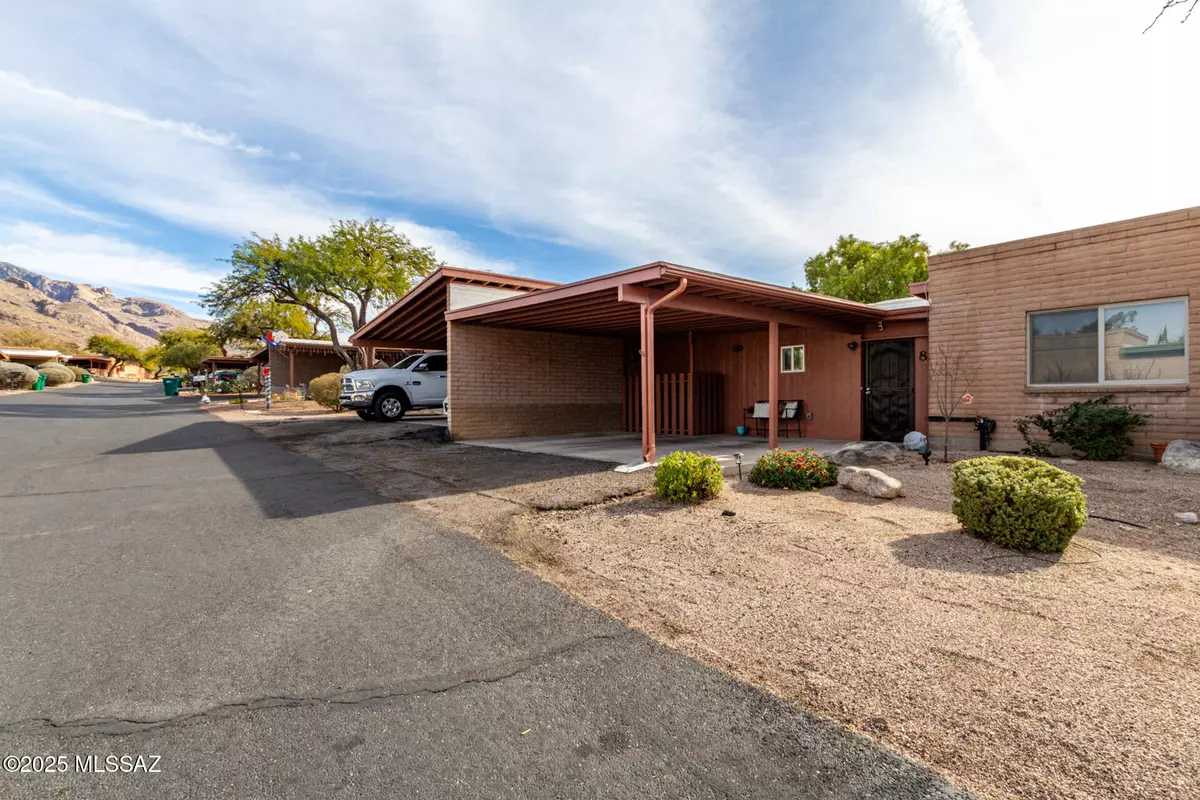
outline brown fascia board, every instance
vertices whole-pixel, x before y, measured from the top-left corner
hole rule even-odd
[[[1200,225],[1200,205],[1162,213],[1008,241],[954,252],[931,255],[928,262],[931,268],[949,268],[998,259],[1028,255],[1070,247],[1189,227]]]
[[[527,278],[505,274],[451,267],[439,267],[409,291],[399,298],[349,337],[348,341],[352,344],[357,344],[359,340],[369,340],[371,331],[380,322],[399,309],[419,299],[434,289],[453,282],[466,282],[498,285],[502,287],[524,289],[531,291],[559,286],[554,282]]]
[[[772,299],[790,302],[799,302],[828,311],[839,312],[870,320],[883,319],[886,312],[867,305],[808,292],[659,261],[521,296],[494,301],[447,313],[447,321],[458,321],[482,317],[495,312],[510,311],[529,306],[651,280],[679,278],[695,279],[709,285],[741,292],[757,293]]]

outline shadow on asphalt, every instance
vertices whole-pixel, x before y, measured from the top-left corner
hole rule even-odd
[[[345,473],[328,467],[313,459],[278,446],[251,433],[242,427],[215,419],[191,424],[104,453],[113,456],[176,452],[181,462],[207,451],[215,452],[269,518],[303,518],[392,502]]]

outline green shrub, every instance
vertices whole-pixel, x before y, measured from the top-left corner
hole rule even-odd
[[[83,376],[85,374],[85,370],[81,367],[68,365],[68,369],[70,369],[74,376],[75,382],[82,382]]]
[[[1034,438],[1034,429],[1043,430],[1051,442],[1063,444],[1082,457],[1092,460],[1114,460],[1123,456],[1132,445],[1129,433],[1147,420],[1148,416],[1135,413],[1127,406],[1111,405],[1112,394],[1091,400],[1073,403],[1058,409],[1017,419],[1016,426],[1026,442],[1025,452],[1034,455],[1048,455],[1050,451],[1046,443]]]
[[[39,373],[32,368],[22,364],[7,362],[0,362],[0,389],[26,389],[32,386],[39,377]]]
[[[324,407],[339,411],[339,396],[342,376],[338,373],[327,373],[312,379],[308,385],[309,394],[312,400]]]
[[[71,383],[75,381],[75,376],[71,369],[58,362],[46,362],[38,367],[38,372],[47,376],[45,386],[56,386]]]
[[[836,483],[837,467],[812,449],[790,450],[775,449],[767,452],[758,458],[749,476],[751,482],[763,487],[796,490],[808,490],[819,489]]]
[[[1007,456],[975,458],[958,462],[952,466],[953,512],[969,533],[1008,548],[1049,552],[1060,552],[1066,549],[1072,537],[1083,525],[1087,516],[1086,499],[1080,488],[1083,482],[1079,477],[1034,458]]]
[[[658,496],[671,502],[697,502],[717,497],[723,485],[722,469],[715,457],[697,453],[680,451],[671,454],[658,461],[654,483],[655,492]]]
[[[244,385],[251,387],[256,391],[261,389],[262,384],[260,371],[260,367],[249,367],[241,372],[238,381]]]

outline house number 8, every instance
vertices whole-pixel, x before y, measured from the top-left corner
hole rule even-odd
[[[919,360],[925,362],[923,361],[927,361],[927,351],[922,350],[919,354]]]

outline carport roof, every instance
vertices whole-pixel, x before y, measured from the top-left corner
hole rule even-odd
[[[640,322],[639,302],[658,299],[687,279],[686,292],[655,311],[655,328],[660,331],[725,330],[760,327],[771,319],[784,324],[831,328],[855,332],[864,324],[892,317],[888,310],[856,302],[662,262],[654,263],[525,295],[485,303],[446,313],[446,320],[540,330],[613,334],[639,330]]]
[[[443,267],[428,275],[423,281],[349,337],[351,344],[435,349],[444,347],[446,342],[446,314],[448,307],[449,285],[453,283],[533,292],[558,286],[557,283],[478,270]]]

